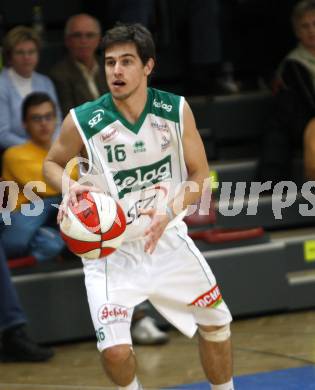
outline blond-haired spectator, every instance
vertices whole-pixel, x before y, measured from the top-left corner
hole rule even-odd
[[[6,35],[3,42],[3,50],[5,67],[0,75],[0,149],[3,150],[11,146],[20,144],[25,142],[29,138],[22,124],[21,111],[22,101],[30,92],[46,92],[54,101],[57,106],[57,113],[59,123],[61,119],[60,110],[58,107],[57,97],[53,83],[48,77],[38,73],[35,70],[39,60],[39,54],[41,46],[41,42],[39,37],[33,29],[25,26],[17,26],[9,31]]]

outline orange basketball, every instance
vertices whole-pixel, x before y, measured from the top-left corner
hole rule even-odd
[[[68,247],[70,251],[79,256],[88,259],[97,259],[109,255],[117,249],[123,241],[126,227],[126,219],[123,211],[119,204],[111,197],[103,193],[91,192],[84,192],[78,196],[78,207],[69,206],[67,212],[68,216],[64,216],[60,224],[61,235]]]

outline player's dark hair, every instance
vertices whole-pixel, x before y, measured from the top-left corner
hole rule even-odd
[[[30,107],[32,107],[40,105],[47,102],[51,104],[55,113],[56,113],[56,105],[55,103],[49,95],[43,92],[35,92],[28,94],[25,98],[22,104],[22,119],[26,121],[27,114]]]
[[[136,47],[137,52],[144,66],[151,57],[154,61],[156,59],[155,46],[152,36],[150,32],[146,27],[141,24],[137,23],[133,24],[124,24],[119,22],[112,28],[108,30],[105,34],[103,38],[101,48],[105,51],[111,46],[116,44],[129,43],[134,43]]]

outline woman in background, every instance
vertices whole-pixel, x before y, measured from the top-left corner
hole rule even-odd
[[[40,38],[32,28],[21,26],[17,26],[8,32],[5,37],[3,43],[3,50],[5,67],[0,75],[0,149],[3,150],[11,146],[24,143],[28,138],[22,123],[21,112],[22,101],[30,92],[46,92],[53,99],[57,106],[57,112],[58,122],[61,123],[61,116],[56,93],[52,82],[48,77],[38,73],[35,70],[39,60],[39,53],[41,45]]]

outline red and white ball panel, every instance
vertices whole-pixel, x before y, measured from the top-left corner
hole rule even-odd
[[[74,253],[87,259],[95,259],[106,256],[115,251],[121,244],[124,238],[124,234],[126,227],[126,221],[124,213],[119,204],[111,197],[102,193],[84,192],[78,199],[79,203],[77,207],[69,206],[68,211],[68,215],[63,218],[60,224],[61,234],[69,249]]]

